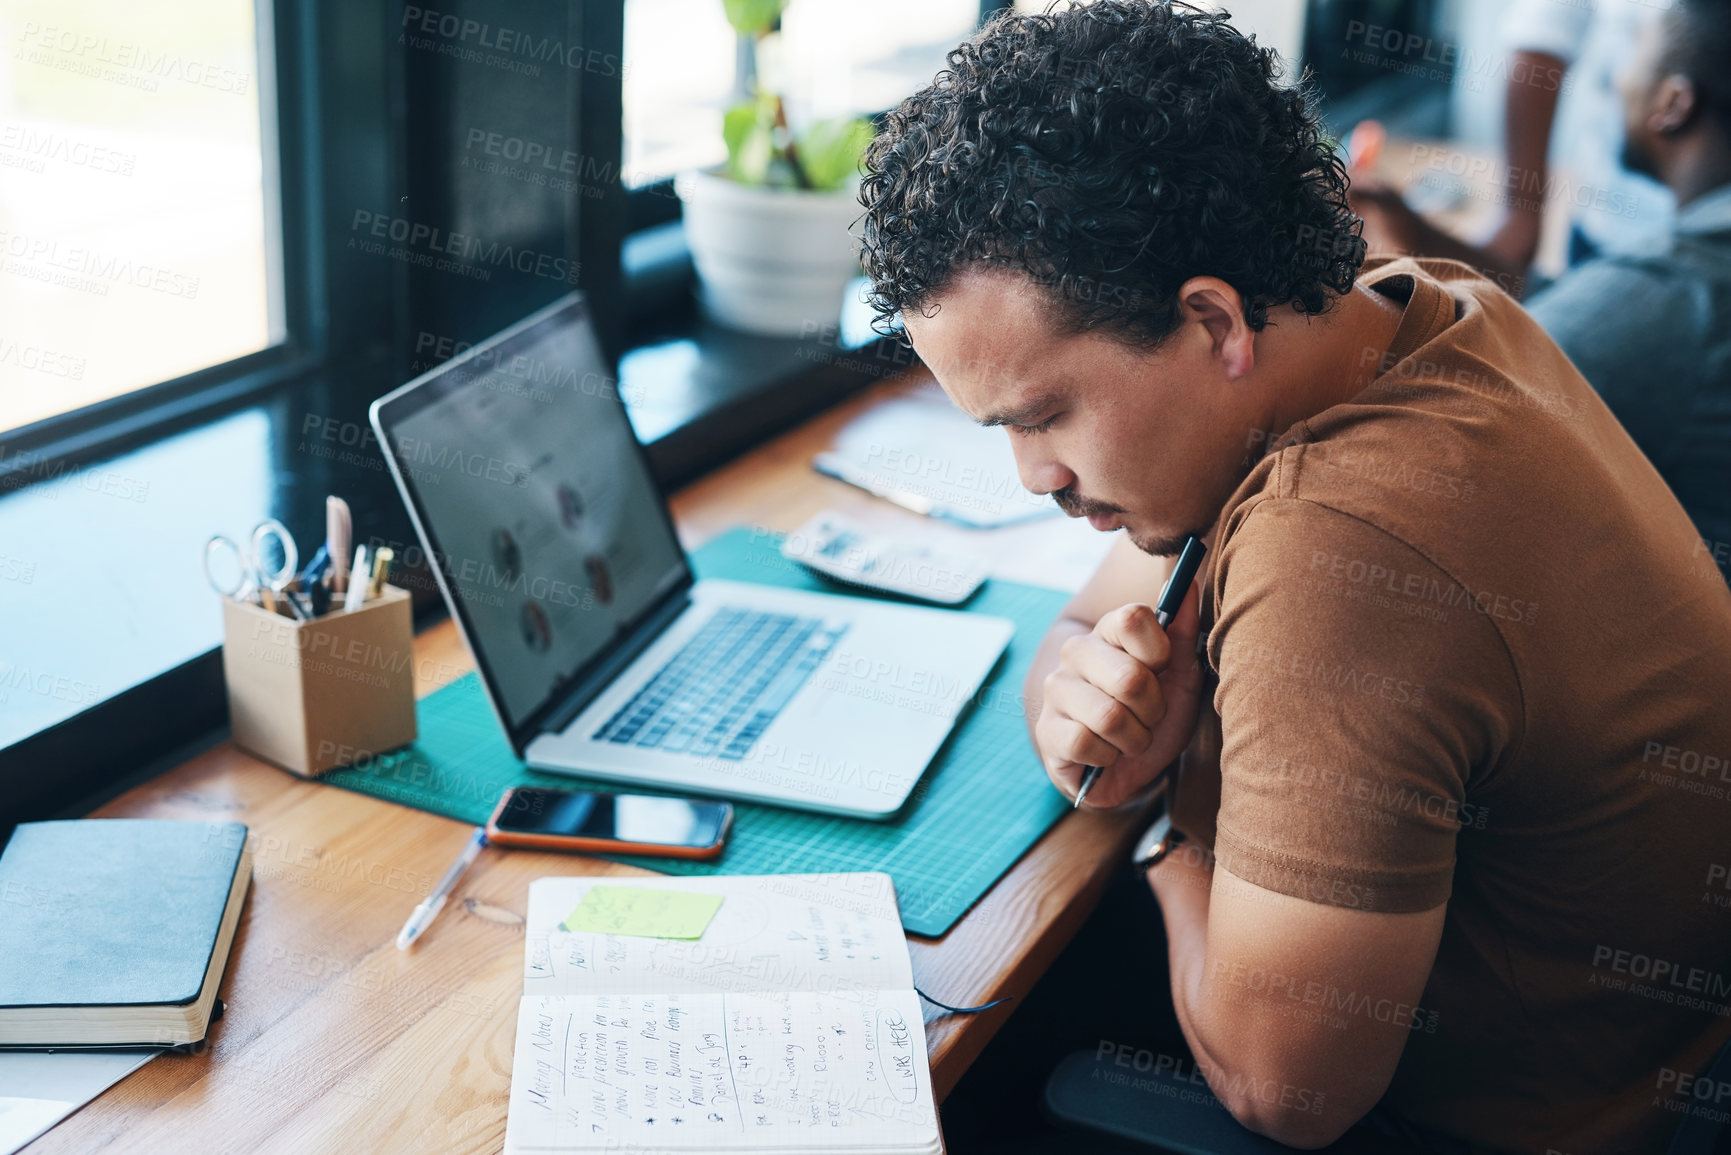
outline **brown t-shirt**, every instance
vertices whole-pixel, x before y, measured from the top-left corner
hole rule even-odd
[[[1496,1148],[1569,1154],[1661,1149],[1688,1109],[1731,1110],[1689,1085],[1731,1035],[1731,593],[1666,484],[1563,354],[1511,299],[1458,263],[1373,260],[1363,282],[1406,307],[1396,337],[1372,386],[1274,439],[1223,511],[1203,596],[1222,738],[1219,812],[1212,840],[1221,866],[1259,886],[1313,901],[1386,913],[1448,908],[1440,949],[1385,1104],[1416,1123]]]

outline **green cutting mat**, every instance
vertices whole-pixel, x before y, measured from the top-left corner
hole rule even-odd
[[[710,862],[622,857],[618,860],[677,875],[886,871],[895,881],[904,927],[915,934],[941,936],[1069,807],[1049,783],[1028,739],[1020,701],[1021,683],[1041,637],[1067,598],[1057,591],[993,580],[968,605],[967,610],[1007,617],[1017,625],[1007,651],[898,816],[887,823],[843,818],[746,803],[737,804],[735,823],[723,856]],[[484,824],[506,787],[520,785],[611,790],[632,788],[529,770],[514,757],[474,675],[468,675],[422,700],[418,707],[419,738],[414,745],[359,766],[331,772],[322,781],[476,824]],[[735,529],[692,555],[699,577],[834,591],[780,556],[778,535]]]

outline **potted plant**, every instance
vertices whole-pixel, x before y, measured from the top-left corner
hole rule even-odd
[[[849,230],[860,211],[857,198],[860,159],[875,130],[869,120],[847,117],[816,121],[796,131],[789,125],[782,95],[761,77],[773,67],[773,52],[766,52],[788,0],[723,0],[728,19],[741,38],[744,99],[725,113],[723,131],[728,156],[724,165],[683,174],[678,182],[687,239],[701,283],[701,299],[708,316],[729,327],[778,336],[805,336],[839,320],[847,285],[858,273],[858,243]]]

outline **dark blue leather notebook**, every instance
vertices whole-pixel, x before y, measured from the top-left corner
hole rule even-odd
[[[0,859],[0,1046],[62,1046],[179,1045],[203,1039],[251,873],[245,824],[117,819],[20,823]]]

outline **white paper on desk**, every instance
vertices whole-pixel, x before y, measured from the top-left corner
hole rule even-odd
[[[0,1155],[10,1155],[158,1054],[160,1049],[115,1051],[0,1051]]]
[[[852,874],[665,878],[547,878],[530,885],[524,997],[520,1009],[506,1150],[609,1150],[647,1144],[666,1150],[837,1151],[939,1151],[940,1145],[921,1013],[891,880],[886,874]],[[699,941],[566,932],[559,926],[593,885],[640,886],[725,895],[723,902]]]
[[[1001,430],[977,426],[934,386],[883,402],[848,424],[839,434],[832,449],[815,457],[815,469],[914,511],[979,528],[1003,526],[1058,511],[1050,496],[1036,495],[1022,487],[1010,442]]]

